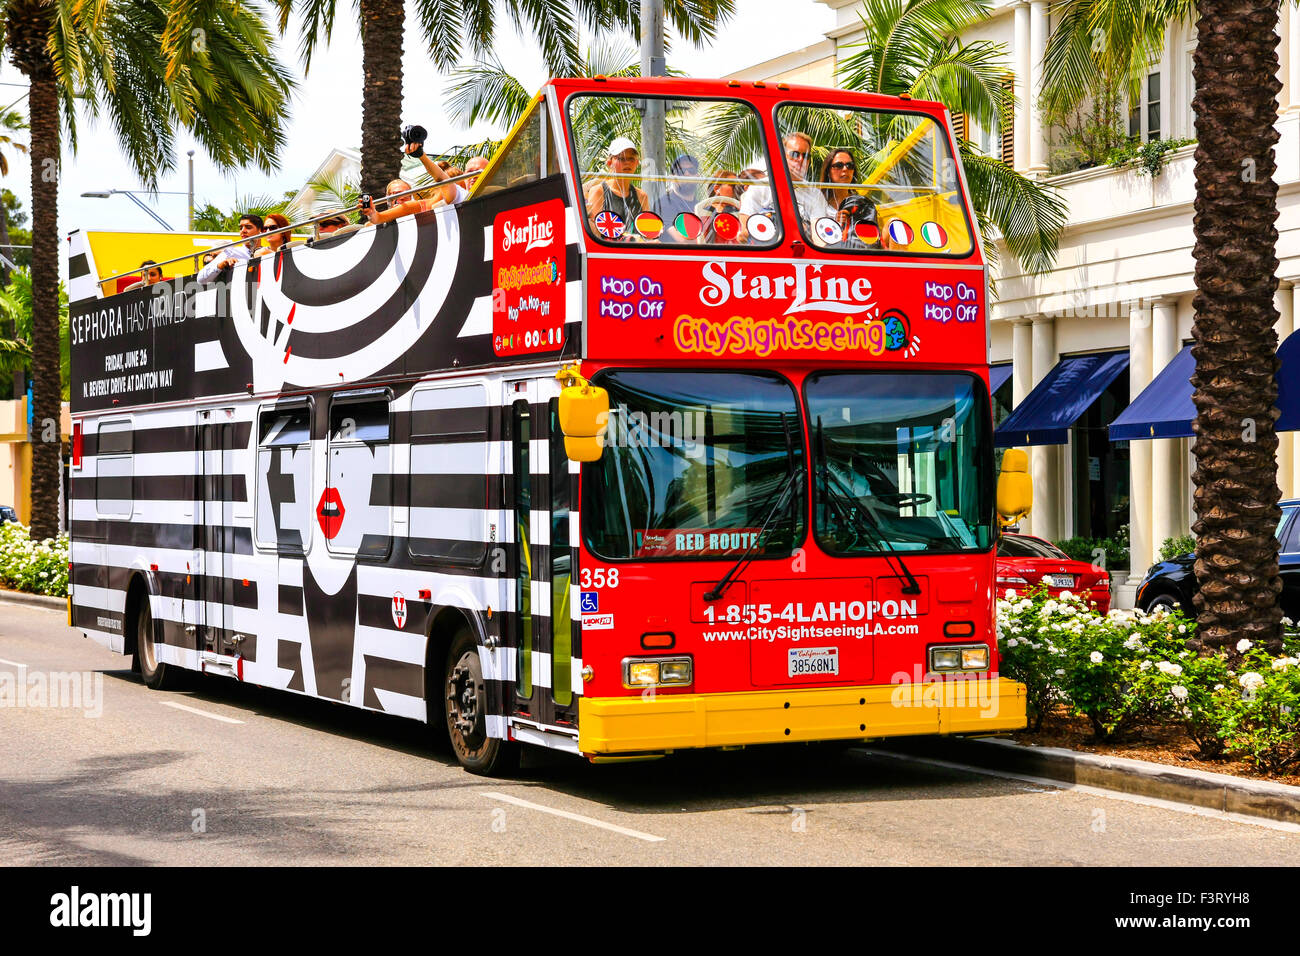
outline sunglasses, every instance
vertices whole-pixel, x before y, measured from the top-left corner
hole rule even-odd
[[[830,164],[832,169],[841,170],[856,170],[856,165],[852,162],[838,162]]]
[[[807,151],[792,150],[788,150],[786,154],[789,158],[799,160],[805,159],[808,155]]]

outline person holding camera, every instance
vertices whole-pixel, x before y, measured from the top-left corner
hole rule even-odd
[[[424,152],[424,143],[428,134],[424,127],[416,125],[408,125],[403,128],[401,133],[404,144],[403,150],[406,154],[418,159],[432,178],[437,182],[444,183],[453,177],[442,167]],[[458,204],[468,198],[468,189],[460,183],[449,183],[440,188],[441,195],[448,204]]]
[[[361,197],[360,210],[370,223],[375,224],[389,222],[401,217],[423,211],[432,206],[413,195],[409,195],[398,201],[391,202],[388,208],[382,212],[377,211],[371,197],[367,194]],[[403,179],[394,179],[387,184],[385,197],[409,192],[413,187]]]

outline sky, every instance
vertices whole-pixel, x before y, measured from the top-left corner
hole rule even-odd
[[[151,203],[160,215],[178,229],[186,227],[186,150],[195,149],[195,207],[209,201],[226,210],[232,207],[237,196],[281,196],[287,189],[300,189],[333,147],[360,147],[362,52],[349,3],[342,2],[329,48],[316,50],[312,72],[304,79],[296,55],[299,37],[292,32],[278,42],[281,60],[300,77],[279,170],[269,175],[253,169],[222,173],[184,131],[176,135],[177,161],[174,173],[159,182],[160,195]],[[669,66],[698,77],[717,77],[820,41],[834,24],[834,11],[815,0],[736,0],[737,11],[713,46],[699,49],[670,35]],[[64,151],[60,181],[60,236],[74,229],[158,229],[157,224],[126,197],[82,198],[82,192],[142,188],[122,154],[110,124],[82,119],[78,125],[80,147],[76,156]],[[447,76],[435,69],[424,50],[410,11],[404,53],[404,120],[427,126],[432,147],[479,141],[489,135],[499,136],[505,131],[481,124],[469,130],[452,125],[443,108]],[[495,53],[533,90],[547,79],[535,43],[522,39],[503,21]],[[10,173],[2,182],[21,199],[30,216],[30,166],[25,155],[9,150]],[[0,106],[22,97],[26,79],[6,61],[0,65]]]

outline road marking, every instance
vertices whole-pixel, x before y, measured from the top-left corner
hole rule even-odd
[[[480,795],[493,800],[512,804],[586,824],[648,842],[665,842],[666,838],[623,827],[586,816],[546,806],[496,792],[480,792]]]
[[[1291,833],[1300,833],[1300,824],[1278,821],[1246,814],[1234,813],[1117,791],[1003,771],[982,768],[931,758],[906,755],[861,746],[858,751],[874,756],[878,756],[1035,784],[1058,790],[1066,790],[1151,807]]]
[[[161,701],[162,705],[212,719],[230,724],[243,724],[243,721],[212,713],[175,702],[167,701]]]
[[[21,668],[25,668],[29,665],[23,663],[0,659],[0,664]]]

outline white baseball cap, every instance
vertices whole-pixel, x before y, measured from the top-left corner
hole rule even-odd
[[[617,156],[630,149],[639,153],[635,144],[630,138],[623,136],[618,136],[609,145],[607,152],[608,156]]]

